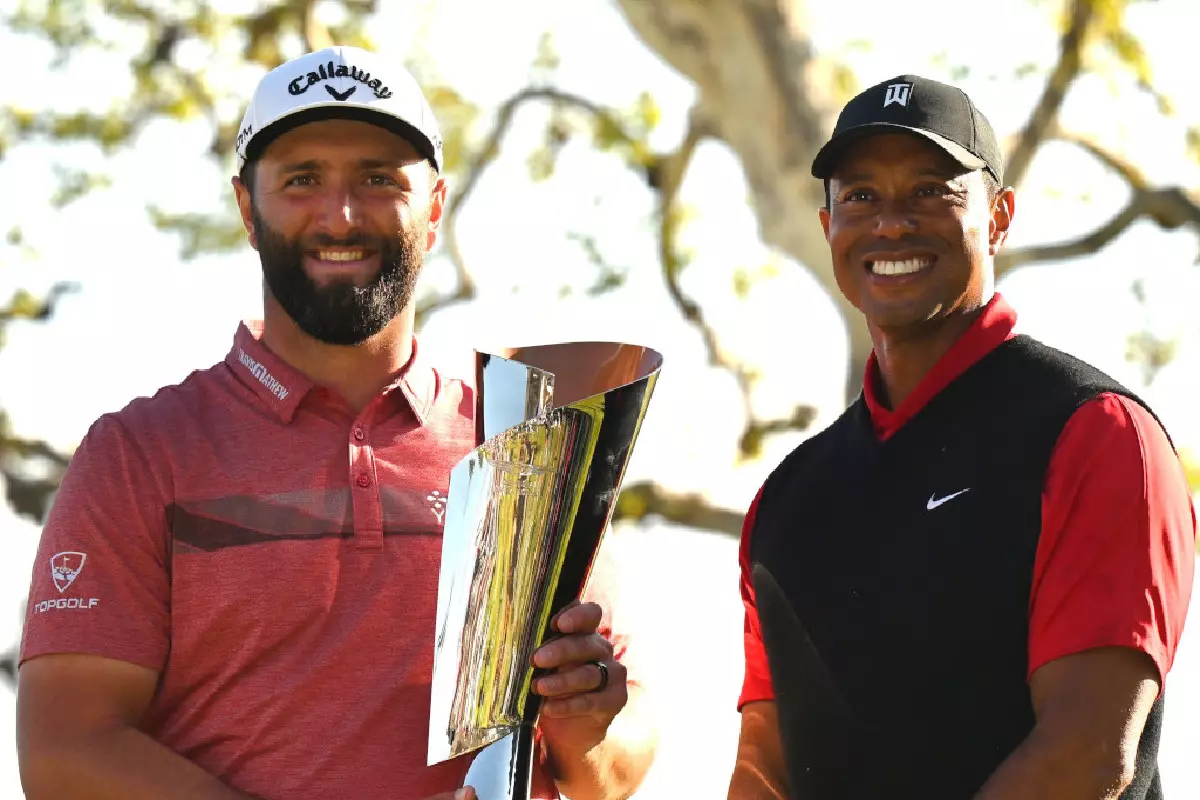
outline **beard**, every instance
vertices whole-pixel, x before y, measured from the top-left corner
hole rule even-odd
[[[290,240],[266,224],[255,207],[252,212],[260,259],[266,285],[274,298],[302,331],[316,340],[332,345],[355,346],[377,334],[411,302],[423,261],[428,222],[420,218],[393,239],[375,239],[359,234],[340,241],[326,235],[315,235],[309,241]],[[347,280],[320,286],[305,273],[303,265],[304,252],[326,247],[362,248],[378,252],[381,264],[378,274],[365,286],[357,286]]]

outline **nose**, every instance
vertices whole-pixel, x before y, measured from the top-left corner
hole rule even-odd
[[[897,239],[912,233],[917,229],[916,221],[911,209],[903,199],[889,199],[880,204],[878,213],[875,222],[875,233],[882,238]]]
[[[360,229],[362,222],[362,211],[360,202],[349,185],[338,184],[328,186],[323,196],[318,221],[321,230],[333,237],[344,238]]]

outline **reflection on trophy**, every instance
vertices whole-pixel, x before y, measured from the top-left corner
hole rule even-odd
[[[621,343],[584,342],[511,349],[500,355],[476,353],[476,448],[452,470],[444,528],[433,667],[428,764],[475,753],[466,779],[482,800],[528,800],[534,755],[533,738],[540,698],[530,692],[535,673],[531,655],[549,638],[551,616],[581,595],[614,508],[627,463],[643,421],[662,362],[661,355],[649,348]]]

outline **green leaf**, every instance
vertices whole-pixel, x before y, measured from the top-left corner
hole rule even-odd
[[[740,300],[746,299],[752,287],[753,281],[746,269],[738,268],[733,275],[733,290],[736,297]]]
[[[637,129],[643,136],[647,136],[655,130],[661,121],[661,108],[652,96],[647,92],[643,91],[639,96],[634,106],[633,117],[636,122]]]
[[[548,30],[543,32],[539,38],[536,54],[532,64],[535,74],[545,79],[559,68],[561,60],[554,45],[553,30]]]
[[[161,230],[179,234],[181,238],[181,258],[191,259],[201,254],[229,252],[239,249],[246,244],[246,232],[240,221],[234,215],[184,214],[170,214],[150,205],[148,212],[155,227]]]
[[[112,181],[108,175],[94,174],[81,170],[64,168],[60,165],[55,165],[54,170],[58,179],[58,186],[50,199],[50,203],[53,208],[59,209],[63,208],[84,196],[93,189],[111,187]]]
[[[464,158],[470,147],[470,133],[480,114],[480,108],[466,99],[457,90],[441,83],[435,83],[424,88],[428,100],[440,127],[443,141],[444,172],[452,174],[456,174],[466,167]]]
[[[622,126],[612,115],[602,114],[593,117],[593,146],[602,151],[610,151],[620,145],[626,145],[628,138]]]
[[[1189,157],[1195,161],[1200,162],[1200,127],[1193,126],[1186,129],[1185,137],[1186,146]]]
[[[530,152],[526,159],[531,179],[536,182],[548,180],[553,175],[557,159],[557,151],[552,148],[544,145],[536,148]]]

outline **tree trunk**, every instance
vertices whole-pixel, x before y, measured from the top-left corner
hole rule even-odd
[[[816,215],[824,200],[824,185],[810,175],[811,160],[826,139],[843,101],[838,88],[846,83],[836,64],[816,56],[806,35],[807,4],[795,0],[618,0],[630,24],[642,41],[697,86],[696,118],[702,122],[706,133],[726,143],[739,157],[753,197],[763,241],[805,265],[821,281],[841,311],[849,342],[847,402],[858,392],[871,343],[860,314],[844,300],[834,280],[828,249]]]

